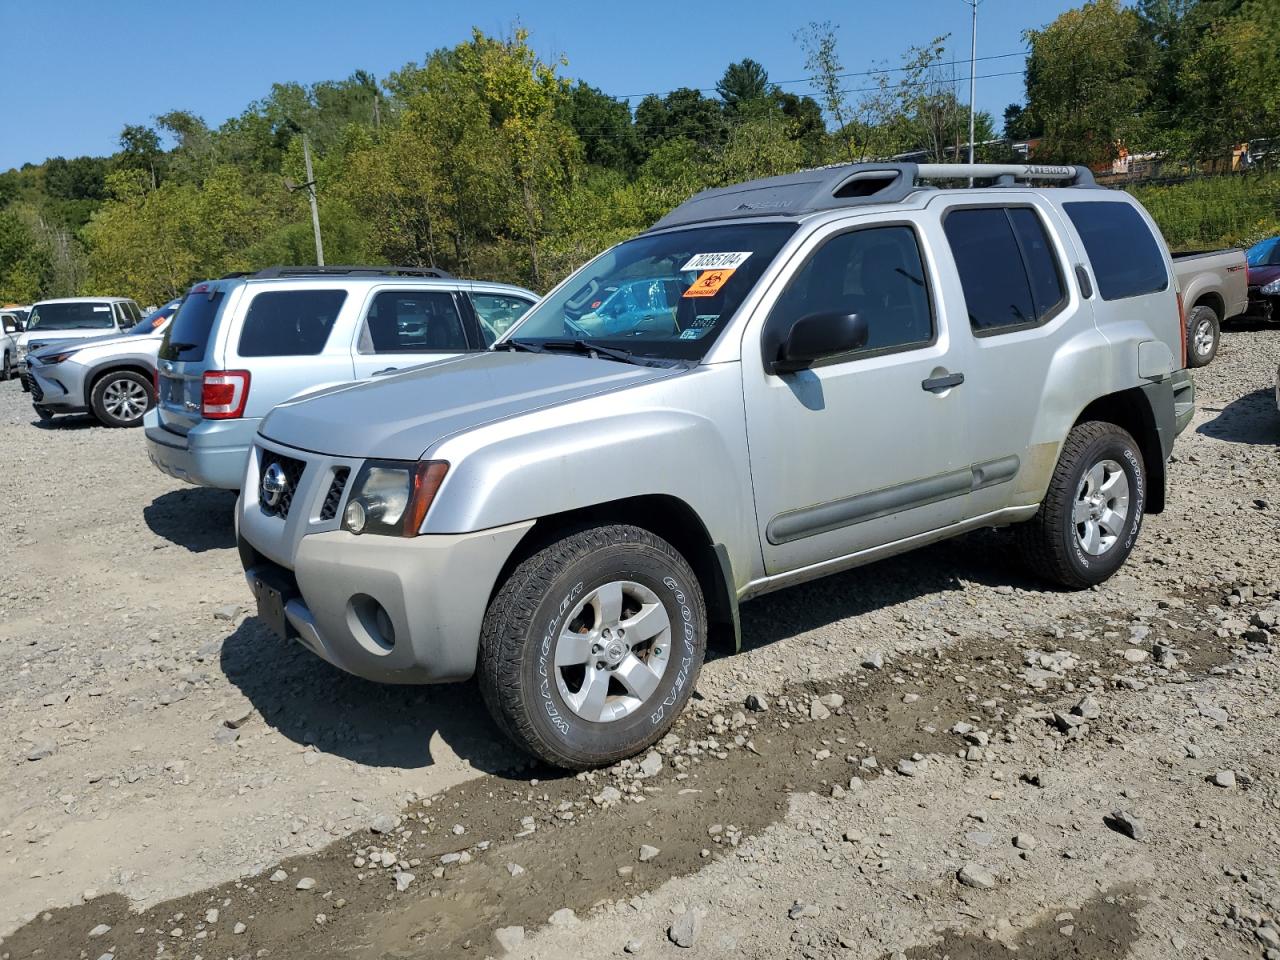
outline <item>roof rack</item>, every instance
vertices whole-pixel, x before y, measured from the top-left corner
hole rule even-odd
[[[294,266],[274,265],[247,275],[254,279],[269,279],[293,277],[322,276],[411,276],[444,279],[454,279],[453,275],[443,270],[432,267],[413,267],[373,265]]]
[[[1016,186],[1020,182],[1054,182],[1067,187],[1096,187],[1089,168],[1079,165],[991,164],[920,164],[905,162],[870,162],[822,167],[700,192],[659,220],[650,230],[654,231],[680,225],[730,218],[769,216],[793,216],[860,205],[900,202],[920,190],[935,189],[921,180],[987,180],[1000,187]]]

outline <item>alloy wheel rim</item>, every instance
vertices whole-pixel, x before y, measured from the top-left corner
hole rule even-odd
[[[1112,548],[1123,532],[1129,513],[1130,490],[1128,477],[1120,463],[1107,458],[1097,463],[1084,474],[1078,487],[1073,510],[1073,520],[1079,545],[1090,556],[1101,556]]]
[[[1213,339],[1210,321],[1204,320],[1197,325],[1194,338],[1195,347],[1198,355],[1207,355],[1211,350],[1213,343]]]
[[[624,719],[639,710],[654,696],[666,671],[670,657],[671,621],[666,609],[654,591],[635,581],[611,581],[590,590],[569,615],[554,647],[554,670],[558,691],[566,706],[578,717],[591,722],[610,722]]]
[[[113,418],[124,421],[129,421],[139,418],[146,410],[146,393],[141,385],[131,380],[118,380],[109,384],[103,392],[103,406]]]

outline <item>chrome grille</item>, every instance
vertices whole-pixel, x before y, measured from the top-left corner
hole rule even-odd
[[[331,520],[336,517],[338,509],[349,475],[349,467],[340,467],[335,469],[333,478],[325,498],[320,514],[320,520],[325,521]]]
[[[298,489],[306,464],[302,461],[281,455],[269,450],[264,450],[260,469],[259,498],[260,507],[266,514],[287,519],[293,498]],[[278,464],[284,473],[285,483],[284,489],[274,503],[269,502],[270,497],[264,487],[264,481],[268,471],[273,464]]]

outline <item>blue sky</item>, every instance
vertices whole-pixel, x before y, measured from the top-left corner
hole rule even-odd
[[[531,41],[540,54],[568,57],[568,73],[616,95],[666,91],[681,85],[711,89],[728,63],[749,56],[763,63],[774,82],[804,78],[803,54],[793,34],[810,21],[830,20],[839,26],[840,56],[848,72],[897,65],[904,50],[947,32],[956,59],[968,57],[970,8],[964,0],[817,0],[795,3],[748,0],[714,5],[662,0],[565,0],[558,2],[383,0],[360,4],[330,0],[223,0],[219,2],[132,0],[0,0],[0,32],[11,69],[0,73],[0,170],[49,157],[113,153],[123,124],[144,123],[171,109],[192,110],[214,127],[267,93],[272,82],[338,79],[361,67],[381,77],[437,48],[464,41],[472,26],[503,34],[516,19],[531,31]],[[1043,25],[1074,4],[1061,0],[982,0],[979,9],[978,56],[993,57],[1023,50],[1022,30]],[[1007,103],[1023,98],[1020,57],[979,62],[977,106],[999,115]],[[852,77],[850,87],[866,87],[872,79]],[[813,92],[805,83],[785,85],[794,92]],[[968,62],[955,68],[957,77],[968,77]]]

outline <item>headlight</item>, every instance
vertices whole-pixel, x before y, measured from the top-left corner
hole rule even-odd
[[[1267,284],[1262,287],[1260,292],[1264,295],[1273,296],[1280,295],[1280,278],[1279,278]]]
[[[342,528],[355,534],[367,533],[411,537],[416,536],[434,497],[448,470],[448,463],[441,461],[425,461],[414,463],[395,461],[367,461],[359,472],[351,489],[343,515]]]
[[[40,358],[39,361],[42,365],[51,365],[61,363],[74,356],[77,351],[73,350]]]
[[[20,344],[18,347],[18,359],[20,360],[25,359],[29,351],[29,347],[25,344]]]

